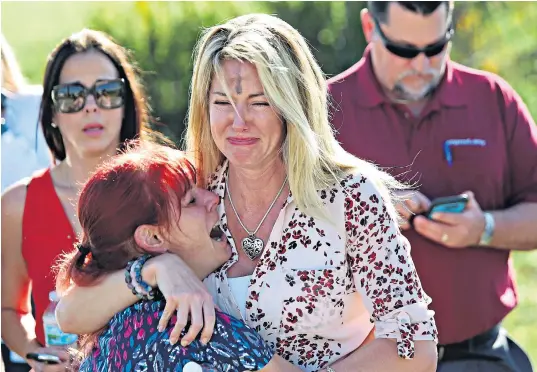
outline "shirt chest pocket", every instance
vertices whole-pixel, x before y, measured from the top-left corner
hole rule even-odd
[[[445,182],[448,182],[456,192],[461,192],[465,190],[472,190],[474,193],[484,195],[501,195],[502,189],[506,175],[505,159],[505,152],[502,152],[502,147],[488,142],[486,146],[470,145],[451,146],[447,151],[450,157],[444,176]]]
[[[343,323],[344,296],[345,290],[345,268],[328,267],[320,269],[292,269],[284,268],[280,289],[282,301],[282,312],[280,324],[280,333],[287,335],[291,333],[317,333],[321,328],[337,326]]]

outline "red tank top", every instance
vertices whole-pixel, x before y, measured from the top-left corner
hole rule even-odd
[[[32,282],[32,295],[34,300],[36,323],[36,330],[37,340],[44,345],[45,341],[42,316],[49,302],[48,296],[50,292],[55,290],[55,273],[50,269],[56,265],[56,260],[61,253],[71,251],[76,240],[76,235],[65,213],[60,200],[55,191],[49,168],[35,173],[27,187],[27,193],[24,207],[22,233],[23,237],[22,248],[22,254],[26,262],[29,277]]]

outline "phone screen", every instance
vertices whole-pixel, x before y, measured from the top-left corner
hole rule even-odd
[[[468,196],[464,194],[458,196],[439,198],[432,201],[430,209],[427,213],[427,217],[430,218],[433,214],[438,212],[453,213],[462,213],[466,207],[468,200]]]
[[[437,212],[458,213],[462,213],[464,210],[466,206],[466,202],[453,202],[455,203],[450,203],[437,205],[432,207],[429,212],[429,217],[433,214]]]
[[[26,357],[28,358],[26,359],[30,359],[46,364],[60,364],[61,360],[58,356],[54,355],[38,353],[28,353]]]

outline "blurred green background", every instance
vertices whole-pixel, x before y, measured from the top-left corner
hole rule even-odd
[[[5,2],[1,4],[2,32],[12,46],[28,80],[33,83],[41,82],[47,55],[61,39],[85,27],[100,29],[109,33],[119,42],[133,51],[133,55],[143,72],[143,78],[151,99],[155,127],[176,141],[180,139],[183,131],[191,69],[191,55],[194,44],[202,29],[241,14],[259,12],[278,15],[295,27],[307,38],[326,75],[331,76],[344,70],[359,59],[365,47],[358,14],[364,6],[363,2],[162,2],[20,2]],[[497,73],[507,80],[521,95],[535,118],[537,117],[537,2],[462,2],[456,3],[456,35],[454,40],[452,58],[458,62]],[[520,293],[520,305],[504,322],[512,336],[530,353],[533,364],[537,366],[537,299],[535,287],[537,280],[537,252],[514,254]]]

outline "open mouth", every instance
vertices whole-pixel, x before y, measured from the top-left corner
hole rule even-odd
[[[210,234],[210,238],[215,241],[220,242],[224,239],[225,236],[223,231],[222,230],[219,225],[219,223],[218,223],[211,229]]]

